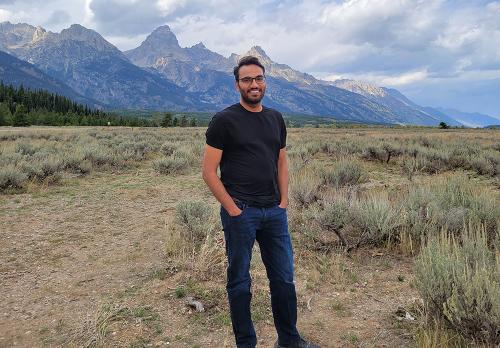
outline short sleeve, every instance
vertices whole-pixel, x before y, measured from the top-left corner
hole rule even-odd
[[[279,114],[280,128],[280,149],[282,149],[286,147],[286,142],[287,132],[285,123],[281,114]]]
[[[227,138],[226,133],[226,129],[224,125],[223,121],[221,117],[215,114],[212,118],[208,126],[208,128],[205,134],[206,136],[206,144],[207,144],[218,149],[223,150]]]

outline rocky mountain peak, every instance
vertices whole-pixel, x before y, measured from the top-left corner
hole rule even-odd
[[[164,25],[155,29],[146,39],[141,45],[142,46],[144,45],[150,47],[157,46],[167,48],[180,48],[178,41],[174,33],[170,29],[169,25]]]
[[[271,59],[262,48],[263,47],[257,46],[253,46],[250,50],[246,52],[243,56],[249,55],[257,57],[265,66],[270,64],[274,62]]]
[[[62,30],[57,39],[62,41],[66,40],[83,42],[99,51],[113,51],[121,56],[121,52],[114,46],[103,38],[100,34],[95,31],[78,24],[73,24],[68,28]]]
[[[98,33],[79,24],[72,24],[69,28],[65,29],[62,30],[60,34],[61,38],[77,40],[78,41],[86,41],[94,39],[97,37],[102,38]]]
[[[386,97],[387,93],[384,89],[374,85],[368,82],[363,81],[359,81],[347,79],[341,79],[332,82],[333,86],[340,88],[356,93],[367,96]]]
[[[36,42],[41,40],[44,39],[47,33],[45,29],[39,26],[38,26],[33,34],[32,42]]]
[[[25,23],[13,24],[10,22],[6,21],[0,23],[0,49],[10,52],[11,50],[15,50],[31,42],[36,29],[35,27]]]
[[[204,46],[203,42],[199,42],[198,44],[192,46],[191,49],[197,49],[202,50],[207,49],[205,45]]]
[[[182,48],[181,48],[175,35],[170,29],[169,25],[164,25],[157,28],[150,34],[146,38],[139,47],[126,51],[125,55],[135,64],[142,67],[146,67],[155,65],[158,59],[164,57],[175,57],[180,60],[188,60],[187,55]]]

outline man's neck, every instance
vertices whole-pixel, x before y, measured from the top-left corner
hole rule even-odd
[[[258,104],[249,104],[245,102],[242,100],[240,100],[240,103],[247,111],[252,112],[261,112],[263,108],[262,105],[263,104],[259,102]]]

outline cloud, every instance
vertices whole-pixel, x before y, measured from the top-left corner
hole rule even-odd
[[[71,17],[69,13],[63,10],[57,10],[53,12],[52,13],[45,23],[45,24],[54,25],[64,24],[70,22],[71,22]]]
[[[72,21],[96,30],[121,49],[135,48],[153,29],[167,23],[177,36],[181,46],[190,46],[201,41],[210,49],[226,56],[232,53],[243,53],[254,45],[261,45],[272,59],[317,76],[350,76],[392,86],[407,87],[434,83],[443,84],[464,83],[475,76],[487,76],[500,69],[500,1],[486,0],[297,0],[255,0],[249,7],[248,2],[240,0],[49,0],[42,2],[32,0],[18,1],[0,0],[0,19],[47,26],[49,30],[59,30],[70,25]],[[40,23],[45,18],[47,23]]]
[[[11,1],[4,1],[0,3],[0,20],[7,20],[13,23],[27,23],[36,26],[42,26],[51,31],[58,31],[72,24],[72,20],[79,22],[82,13],[85,0],[74,0],[70,1],[64,0],[44,0],[43,2],[34,0],[15,0]],[[8,18],[2,18],[1,13],[7,11],[9,14]]]
[[[0,8],[0,22],[7,21],[11,18],[12,15],[10,11],[6,10]]]
[[[89,3],[89,8],[93,14],[92,21],[97,31],[104,35],[127,36],[137,35],[139,33],[144,33],[152,30],[156,27],[164,23],[164,18],[155,4],[148,0],[125,1],[113,0],[94,0]]]

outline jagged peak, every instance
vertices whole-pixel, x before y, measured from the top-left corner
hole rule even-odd
[[[160,26],[153,30],[152,33],[171,32],[171,30],[169,26],[167,25],[163,25],[161,26]]]
[[[66,29],[63,29],[61,33],[64,31],[75,32],[81,32],[92,31],[92,30],[85,27],[80,24],[75,23],[75,24],[70,25],[70,27]]]
[[[47,33],[46,31],[43,27],[39,26],[37,26],[34,33],[33,34],[32,42],[36,42],[41,40],[45,37]]]
[[[357,93],[366,94],[383,97],[387,95],[387,93],[384,89],[366,81],[362,81],[349,79],[338,79],[333,82],[334,86],[341,88]]]
[[[79,24],[73,24],[68,28],[62,30],[56,39],[56,40],[60,40],[77,41],[84,42],[91,46],[100,51],[115,51],[116,53],[120,52],[115,46],[110,43],[105,39],[97,32],[91,29],[89,29]]]
[[[30,24],[26,23],[13,23],[9,21],[2,21],[4,22],[0,22],[0,25],[13,26],[25,26],[33,28],[36,28]]]
[[[257,46],[253,46],[245,55],[252,55],[265,60],[271,60],[270,58],[262,48],[261,46],[255,45]]]
[[[200,42],[196,44],[191,47],[191,48],[196,49],[206,49],[206,46],[202,43],[204,42]]]
[[[176,47],[174,48],[180,47],[177,39],[174,33],[173,33],[168,25],[165,25],[158,27],[152,32],[147,37],[141,45],[152,45],[156,47],[166,45],[170,47]]]
[[[69,28],[63,29],[60,34],[63,38],[84,39],[84,40],[89,38],[90,37],[96,37],[103,39],[102,36],[95,31],[91,29],[89,29],[79,24],[72,24]]]

